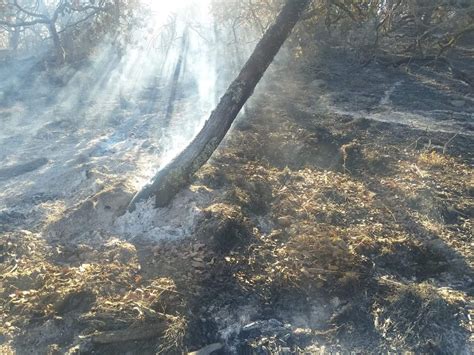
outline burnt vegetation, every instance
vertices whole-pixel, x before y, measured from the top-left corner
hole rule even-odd
[[[472,269],[474,105],[474,3],[466,0],[218,0],[182,2],[171,12],[166,1],[82,0],[38,1],[0,0],[0,354],[218,354],[365,353],[470,354],[473,350],[472,330],[474,278]]]

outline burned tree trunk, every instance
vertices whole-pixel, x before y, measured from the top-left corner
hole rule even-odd
[[[54,47],[55,53],[55,60],[59,63],[57,64],[62,64],[64,63],[66,58],[65,55],[65,51],[61,43],[61,42],[56,26],[56,24],[52,21],[51,20],[49,26],[48,24],[48,29],[52,39]]]
[[[133,211],[137,202],[148,198],[154,194],[156,198],[155,203],[157,207],[162,207],[167,205],[179,190],[186,186],[191,180],[192,176],[210,157],[224,137],[244,104],[252,94],[257,84],[296,24],[304,10],[311,0],[287,0],[274,23],[266,32],[259,42],[238,76],[231,84],[202,129],[189,145],[173,160],[156,174],[151,183],[138,192],[129,204],[129,211]]]

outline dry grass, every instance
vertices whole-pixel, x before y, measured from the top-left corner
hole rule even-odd
[[[91,250],[87,248],[79,248],[78,253],[86,253],[87,262],[79,263],[75,266],[62,260],[60,264],[55,262],[57,255],[61,255],[60,247],[53,248],[47,245],[42,237],[25,231],[18,233],[12,233],[7,237],[3,246],[6,250],[3,265],[1,296],[2,334],[12,336],[21,336],[26,329],[36,329],[33,322],[58,319],[59,323],[75,321],[81,324],[81,343],[85,344],[98,335],[107,338],[107,332],[124,329],[135,329],[144,326],[148,329],[155,324],[169,324],[162,335],[164,340],[160,343],[168,349],[181,345],[186,322],[179,312],[182,307],[182,301],[172,280],[165,278],[156,278],[143,285],[135,247],[125,242],[116,241],[100,250]],[[51,335],[63,343],[65,339],[59,334],[55,334],[56,330],[54,326]],[[45,339],[36,344],[37,350],[52,344],[44,344]],[[23,337],[26,347],[29,340]],[[35,334],[36,330],[30,333]]]
[[[465,316],[458,309],[466,304],[466,299],[462,296],[449,294],[441,295],[437,289],[428,283],[423,283],[416,285],[397,285],[392,283],[388,285],[387,297],[374,307],[375,321],[376,327],[380,334],[390,343],[393,348],[424,353],[436,353],[448,351],[454,353],[462,353],[465,336],[463,325],[466,321]]]
[[[325,298],[331,310],[334,298],[346,305],[333,308],[334,316],[326,324],[324,339],[330,343],[344,341],[346,345],[363,352],[377,348],[376,352],[395,351],[464,351],[469,327],[467,319],[468,290],[457,291],[448,285],[454,280],[468,286],[472,254],[468,242],[472,236],[472,200],[469,196],[472,189],[472,167],[460,159],[433,151],[417,151],[405,142],[418,139],[407,136],[404,142],[382,134],[374,140],[374,132],[359,135],[348,144],[341,142],[340,165],[330,170],[291,161],[284,156],[276,161],[266,149],[278,145],[279,133],[267,134],[267,129],[283,117],[265,122],[256,121],[252,128],[235,133],[214,163],[226,177],[224,188],[232,186],[234,191],[228,201],[241,206],[248,216],[256,215],[248,205],[262,205],[265,226],[257,225],[255,242],[244,254],[228,256],[228,263],[236,270],[234,274],[243,290],[257,294],[275,307],[294,308],[293,313],[308,312]],[[283,134],[305,136],[299,128],[283,124]],[[263,194],[253,185],[240,180],[256,181],[265,185],[269,191]],[[445,290],[450,294],[456,294],[456,301],[445,299]],[[410,308],[419,301],[421,307]],[[289,166],[281,166],[285,158]]]
[[[472,253],[472,167],[461,159],[431,151],[417,151],[409,145],[418,138],[410,130],[403,142],[369,127],[359,130],[328,117],[316,127],[302,125],[279,103],[269,101],[265,109],[248,118],[251,126],[234,130],[214,159],[201,170],[192,192],[211,194],[216,197],[202,208],[202,217],[188,240],[151,245],[113,240],[94,247],[86,245],[48,245],[41,235],[27,232],[9,233],[3,241],[4,258],[1,264],[1,332],[11,339],[19,339],[28,331],[32,343],[39,340],[38,348],[46,348],[58,340],[43,339],[37,329],[48,330],[49,322],[69,323],[76,333],[61,339],[64,350],[89,342],[99,333],[164,326],[163,332],[136,345],[135,340],[89,349],[103,353],[115,353],[126,350],[144,353],[175,353],[195,349],[216,341],[230,320],[218,323],[216,314],[223,310],[254,306],[257,310],[249,321],[274,319],[294,325],[287,333],[228,338],[229,342],[246,342],[257,348],[277,351],[282,348],[336,351],[350,350],[361,353],[411,352],[430,353],[460,353],[467,348],[469,329],[468,309]],[[241,326],[243,315],[237,314],[237,330]],[[330,132],[322,126],[331,126],[335,129]],[[296,91],[290,95],[305,97]],[[316,320],[307,320],[314,312]]]
[[[450,159],[443,154],[433,150],[429,151],[424,151],[420,153],[418,159],[418,163],[422,166],[428,168],[441,168],[450,165]]]

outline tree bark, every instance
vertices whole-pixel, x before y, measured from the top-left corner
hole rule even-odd
[[[48,26],[48,29],[52,39],[54,47],[56,60],[57,60],[58,64],[63,64],[65,60],[65,52],[60,39],[59,35],[57,31],[56,25],[52,20]]]
[[[242,107],[253,92],[259,81],[298,21],[307,6],[312,0],[287,0],[274,23],[265,33],[237,77],[231,84],[200,132],[186,148],[166,166],[157,173],[150,183],[135,195],[129,205],[128,210],[133,211],[137,203],[155,194],[155,207],[165,207],[181,189],[190,183],[193,175],[211,156],[226,134]]]
[[[9,40],[9,46],[12,51],[13,51],[14,55],[16,55],[18,50],[20,35],[20,29],[18,28],[14,28],[10,31]]]

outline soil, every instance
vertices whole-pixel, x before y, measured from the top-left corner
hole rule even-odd
[[[332,54],[331,58],[305,58],[288,68],[275,64],[212,159],[199,172],[192,186],[179,194],[168,208],[153,209],[151,201],[126,214],[124,209],[140,182],[150,176],[150,161],[160,154],[160,139],[153,134],[159,124],[149,112],[132,114],[118,102],[109,103],[123,119],[98,123],[61,118],[47,125],[37,117],[35,135],[27,140],[20,129],[2,135],[0,182],[2,200],[0,212],[1,323],[0,354],[132,354],[181,353],[210,346],[216,353],[377,353],[398,352],[468,354],[474,350],[472,335],[474,276],[472,272],[474,100],[471,86],[452,77],[445,69],[412,65],[395,68],[376,62],[363,66]],[[4,120],[25,110],[21,96],[0,109]]]

